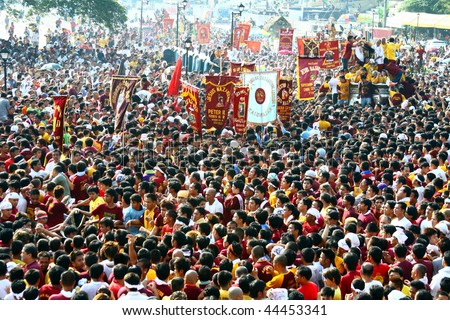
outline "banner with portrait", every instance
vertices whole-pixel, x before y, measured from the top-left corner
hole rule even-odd
[[[206,76],[206,92],[205,103],[206,115],[205,113],[206,121],[206,129],[210,129],[214,127],[217,130],[222,129],[225,125],[232,100],[231,97],[234,89],[234,85],[240,81],[239,77],[229,76]]]
[[[63,145],[63,140],[65,119],[64,114],[68,96],[53,96],[54,105],[53,124],[53,132],[54,140],[57,144],[59,149],[62,151]]]
[[[251,29],[251,24],[245,23],[239,23],[238,26],[239,27],[242,29],[242,35],[240,39],[241,44],[242,43],[245,43],[249,38],[250,33]]]
[[[277,106],[277,114],[281,117],[281,121],[289,121],[291,113],[292,104],[293,96],[293,81],[292,77],[284,77],[279,79],[278,85]]]
[[[139,77],[129,76],[125,76],[113,75],[110,93],[110,100],[111,106],[115,112],[115,129],[122,129],[124,122],[124,118],[126,110],[129,104],[131,104],[133,91],[135,86],[139,80]]]
[[[253,72],[255,69],[255,63],[235,62],[230,62],[230,75],[239,77],[241,73],[246,72]]]
[[[197,27],[197,38],[198,44],[209,44],[210,42],[210,24],[199,24]]]
[[[321,58],[307,58],[297,57],[297,84],[298,88],[297,97],[300,100],[310,100],[314,99],[314,83],[317,78],[322,65],[323,59]]]
[[[233,42],[232,44],[235,49],[239,50],[240,46],[241,42],[242,43],[241,39],[243,36],[244,31],[242,27],[238,26],[234,28],[233,33]]]
[[[170,18],[164,18],[163,21],[163,30],[165,34],[173,29],[174,19]]]
[[[292,51],[293,39],[294,29],[290,28],[282,28],[280,29],[279,40],[279,51],[285,50],[290,51]]]
[[[298,54],[299,56],[312,58],[313,57],[319,57],[319,43],[316,39],[312,38],[297,38]]]
[[[249,72],[241,74],[242,83],[249,87],[249,99],[247,117],[247,122],[259,124],[264,124],[276,120],[278,84],[278,72]]]
[[[338,40],[332,40],[330,41],[322,41],[319,45],[319,56],[324,58],[323,62],[322,67],[324,69],[331,69],[339,67],[340,63],[339,58],[339,44]]]
[[[249,90],[249,86],[235,86],[233,96],[232,94],[233,105],[234,127],[236,134],[245,134],[247,127],[247,114],[248,110]]]
[[[182,82],[182,90],[181,95],[184,99],[186,107],[188,114],[188,120],[189,124],[194,130],[197,134],[202,135],[202,123],[200,110],[199,97],[199,90],[197,87],[193,86],[186,82]]]

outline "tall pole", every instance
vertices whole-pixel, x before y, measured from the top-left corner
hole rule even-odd
[[[383,16],[383,27],[386,27],[387,17],[387,9],[388,1],[386,0],[384,0]]]
[[[418,34],[419,22],[420,13],[417,13],[417,18],[416,31],[416,35],[415,39],[416,37],[415,41],[417,42],[418,38]]]
[[[178,49],[179,42],[179,38],[178,40],[179,34],[179,6],[177,3],[176,19],[176,46]]]
[[[4,66],[4,90],[6,94],[7,91],[7,60],[5,59],[3,60]]]
[[[188,80],[188,76],[189,60],[189,47],[186,46],[186,68],[185,70],[186,80]]]
[[[233,37],[234,29],[233,31],[234,27],[234,14],[232,11],[231,27],[231,46],[233,49]]]
[[[372,14],[372,37],[371,37],[373,41],[374,37],[374,18],[375,12],[373,9]]]
[[[141,0],[141,10],[140,14],[141,12],[140,21],[140,43],[142,46],[143,35],[142,31],[143,25],[143,4],[144,0]]]

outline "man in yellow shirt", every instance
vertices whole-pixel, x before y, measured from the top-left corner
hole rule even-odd
[[[385,57],[389,60],[391,61],[395,61],[396,59],[396,53],[399,47],[395,42],[394,38],[392,36],[389,40],[389,42],[386,47]]]
[[[287,269],[287,257],[282,254],[274,257],[274,271],[278,274],[273,277],[266,285],[266,289],[277,288],[295,289],[297,286],[295,278],[295,273],[291,272]]]

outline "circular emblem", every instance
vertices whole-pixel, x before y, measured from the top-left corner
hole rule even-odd
[[[266,95],[264,89],[260,88],[258,88],[255,92],[255,99],[258,104],[263,104],[266,98]]]

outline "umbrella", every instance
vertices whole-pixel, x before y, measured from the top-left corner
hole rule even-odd
[[[357,21],[356,17],[352,14],[342,14],[337,21],[339,23],[344,23],[357,22]]]
[[[62,66],[58,64],[54,63],[48,63],[44,65],[43,65],[41,69],[44,70],[55,70],[62,69]]]
[[[293,52],[289,50],[280,50],[278,53],[282,55],[286,55],[294,53]]]

